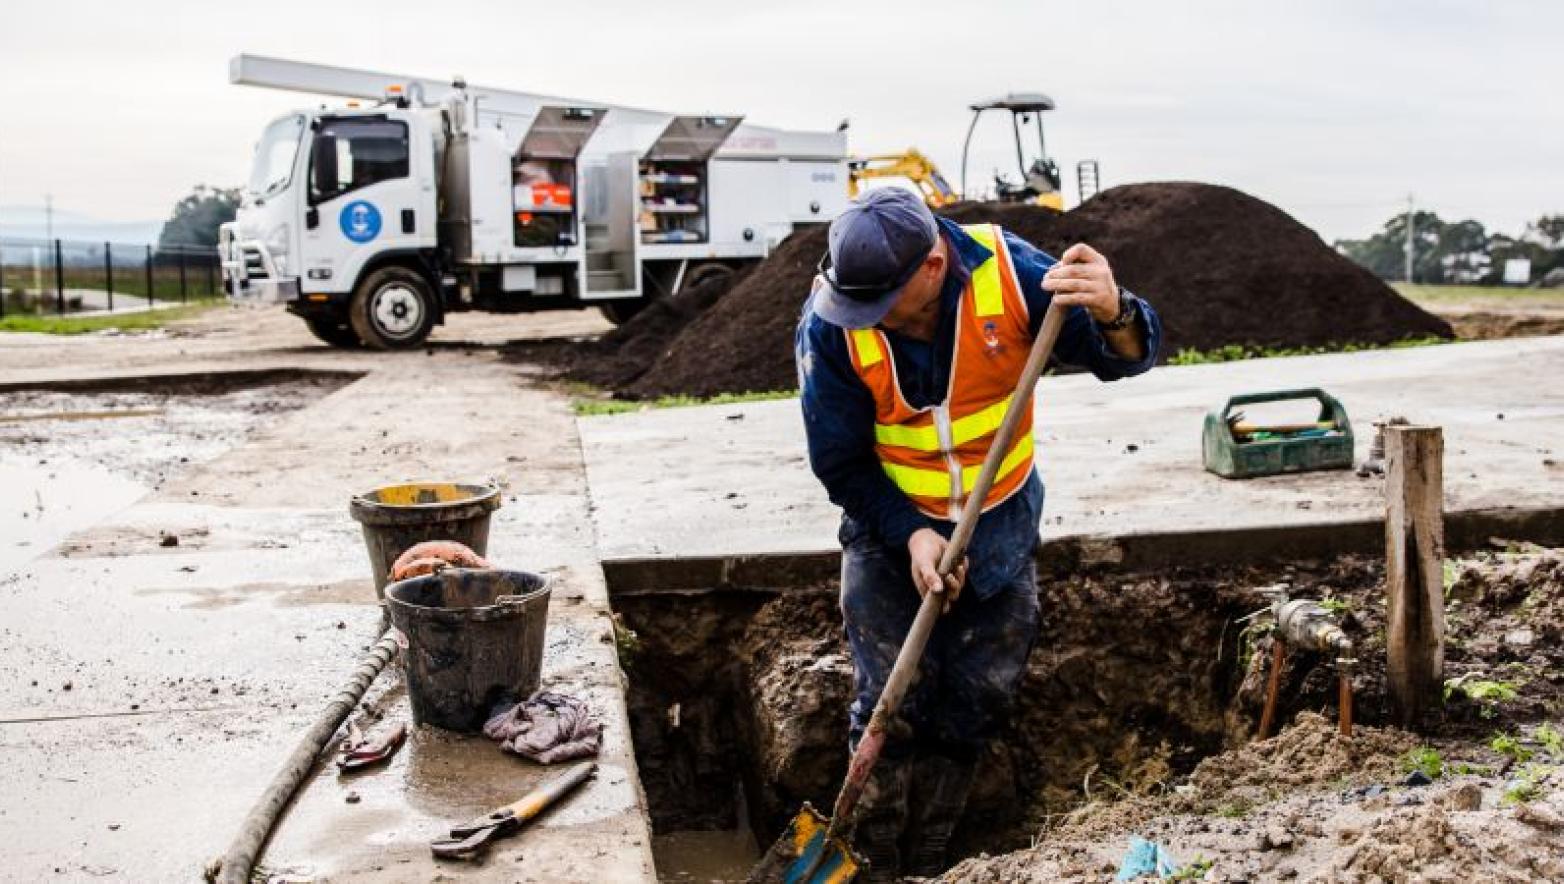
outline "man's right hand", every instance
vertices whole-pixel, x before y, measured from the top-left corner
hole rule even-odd
[[[965,556],[951,572],[942,579],[939,575],[939,565],[948,545],[948,540],[931,528],[923,528],[910,535],[907,545],[910,557],[911,572],[914,584],[921,597],[930,592],[943,593],[947,596],[942,613],[948,613],[958,597],[964,584],[967,568],[967,561]]]

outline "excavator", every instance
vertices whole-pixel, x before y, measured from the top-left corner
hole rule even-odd
[[[848,162],[849,174],[849,197],[856,197],[861,189],[861,181],[881,178],[901,178],[909,180],[917,187],[929,207],[936,209],[958,202],[959,196],[949,185],[934,163],[914,147],[898,154],[884,154],[850,158]]]
[[[932,161],[914,147],[900,154],[882,154],[849,159],[849,195],[856,197],[865,181],[882,178],[899,178],[912,181],[931,208],[939,208],[957,201],[968,193],[966,186],[967,155],[977,122],[984,112],[992,110],[1010,111],[1020,180],[1016,182],[1003,175],[995,175],[995,196],[999,201],[1027,203],[1063,211],[1062,179],[1056,162],[1047,155],[1041,114],[1055,108],[1054,100],[1041,93],[1011,93],[1002,97],[970,105],[973,115],[962,149],[962,187],[959,193],[952,188]],[[1083,161],[1080,171],[1082,199],[1089,197],[1088,190],[1096,192],[1096,161]],[[1034,123],[1037,136],[1037,156],[1028,164],[1023,145],[1022,127]]]

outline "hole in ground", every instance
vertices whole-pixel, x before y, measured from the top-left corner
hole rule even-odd
[[[629,703],[637,759],[652,814],[659,874],[664,881],[739,879],[805,800],[829,809],[845,770],[847,717],[852,671],[833,584],[772,591],[725,589],[703,593],[617,595],[613,604],[631,634],[622,635],[622,656],[630,680]],[[1040,581],[1043,621],[1011,726],[988,752],[953,846],[952,860],[981,851],[1001,852],[1024,847],[1052,816],[1067,812],[1086,799],[1157,790],[1227,744],[1229,732],[1247,737],[1253,721],[1232,710],[1248,657],[1238,619],[1260,605],[1247,589],[1267,584],[1274,575],[1182,572],[1172,576],[1109,574],[1072,575]]]

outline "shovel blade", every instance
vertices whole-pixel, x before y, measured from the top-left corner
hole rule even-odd
[[[806,802],[801,810],[751,873],[748,880],[754,884],[845,884],[854,880],[865,865],[841,836],[826,838],[829,821]]]

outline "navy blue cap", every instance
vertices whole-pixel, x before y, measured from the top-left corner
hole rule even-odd
[[[938,227],[934,217],[919,195],[900,187],[888,187],[865,192],[830,224],[828,256],[821,260],[818,287],[814,294],[813,309],[822,318],[844,329],[860,329],[875,326],[889,312],[904,288],[938,240]]]

